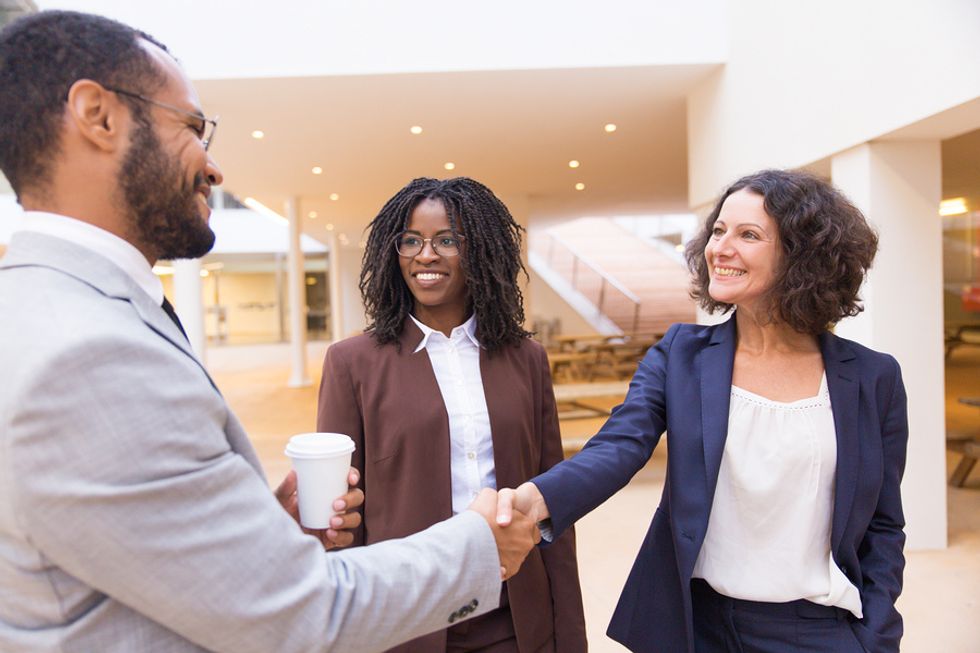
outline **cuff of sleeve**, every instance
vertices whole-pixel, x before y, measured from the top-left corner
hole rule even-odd
[[[554,540],[554,533],[552,523],[550,518],[538,521],[537,526],[541,535],[541,545],[551,544]]]

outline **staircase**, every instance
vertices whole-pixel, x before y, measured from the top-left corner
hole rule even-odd
[[[659,247],[635,235],[613,220],[601,218],[582,218],[531,235],[529,260],[532,268],[602,333],[663,334],[674,322],[693,322],[695,318],[695,305],[688,295],[689,277],[686,267]]]

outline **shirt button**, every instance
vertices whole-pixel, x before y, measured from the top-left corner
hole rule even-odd
[[[472,460],[476,458],[476,453],[471,451],[467,453],[467,457]]]

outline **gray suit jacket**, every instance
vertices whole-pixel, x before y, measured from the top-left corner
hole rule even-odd
[[[67,241],[38,234],[16,234],[0,264],[0,591],[0,651],[169,652],[205,650],[272,653],[296,651],[381,651],[398,643],[447,626],[451,615],[477,615],[497,606],[500,588],[498,557],[490,530],[478,515],[468,512],[409,538],[327,555],[315,539],[304,534],[273,498],[243,429],[173,323],[125,273],[106,259]]]

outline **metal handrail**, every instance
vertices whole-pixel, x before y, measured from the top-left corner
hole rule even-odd
[[[548,263],[553,269],[554,243],[558,243],[571,253],[573,257],[572,268],[572,287],[577,290],[578,265],[579,261],[598,275],[601,280],[597,305],[599,314],[604,314],[603,309],[605,298],[605,289],[607,284],[616,289],[634,304],[633,326],[632,333],[636,334],[638,327],[640,307],[641,303],[639,297],[626,288],[597,264],[592,261],[560,236],[552,232],[547,232],[550,239],[548,254]]]

